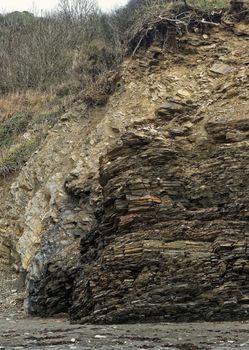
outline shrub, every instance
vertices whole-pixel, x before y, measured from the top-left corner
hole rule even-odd
[[[96,81],[91,84],[85,89],[82,91],[79,97],[88,107],[97,106],[102,106],[106,104],[109,98],[114,92],[116,88],[117,84],[121,77],[119,71],[115,71],[117,72],[109,72],[105,74],[104,74]]]
[[[39,18],[28,12],[15,12],[0,16],[0,92],[7,93],[30,89],[36,89],[41,91],[48,90],[48,87],[57,85],[62,86],[69,81],[75,80],[83,90],[90,83],[95,82],[107,71],[118,64],[123,58],[126,45],[130,38],[134,36],[138,29],[155,16],[160,15],[162,11],[174,6],[184,9],[186,4],[198,9],[205,10],[229,5],[229,0],[175,0],[173,5],[171,0],[130,0],[126,6],[110,14],[104,14],[97,8],[96,0],[60,0],[58,9],[52,13],[46,13]],[[70,89],[62,89],[60,93],[64,96],[70,93]]]
[[[10,143],[13,136],[25,131],[29,123],[30,117],[30,115],[25,113],[16,113],[11,117],[1,124],[0,129],[0,146],[7,145]]]
[[[57,123],[58,119],[61,115],[60,111],[48,111],[50,112],[45,112],[34,115],[34,116],[31,123],[30,122],[30,127],[35,129],[38,130],[39,136],[41,139],[43,136],[43,127],[44,125],[46,130],[47,128],[47,126],[52,127]]]
[[[110,68],[115,62],[120,53],[119,37],[116,35],[116,31],[111,22],[111,16],[101,13],[97,8],[95,0],[60,0],[58,9],[52,13],[47,13],[42,17],[38,17],[26,12],[14,12],[0,17],[0,92],[4,93],[16,91],[22,89],[38,89],[43,90],[52,85],[61,84],[70,80],[72,75],[81,82],[85,80],[81,76],[88,76],[92,78]],[[95,65],[90,70],[89,65]]]
[[[0,159],[0,176],[6,176],[11,173],[13,173],[20,170],[25,164],[37,148],[40,142],[40,141],[39,137],[34,139],[25,141],[25,142],[11,147],[5,155],[1,158]]]

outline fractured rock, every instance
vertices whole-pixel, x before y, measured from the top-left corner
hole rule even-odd
[[[176,117],[189,112],[193,109],[193,107],[182,102],[177,101],[169,99],[169,100],[160,106],[156,111],[156,116],[163,119],[167,121],[169,121]]]
[[[248,187],[248,145],[235,148],[233,143],[224,146],[218,142],[212,146],[208,144],[189,149],[172,142],[166,146],[169,151],[165,152],[166,142],[162,137],[163,129],[149,139],[149,128],[145,133],[144,138],[151,141],[146,143],[134,142],[136,131],[133,130],[132,144],[127,142],[109,152],[102,160],[100,170],[100,177],[103,188],[103,210],[94,229],[81,243],[81,257],[82,271],[76,280],[76,286],[70,311],[72,319],[81,322],[113,323],[120,322],[211,320],[248,319],[249,305],[245,300],[249,292],[246,282],[248,272],[247,233],[249,228],[247,219],[248,203],[247,195]],[[141,129],[138,133],[138,140],[141,140]]]

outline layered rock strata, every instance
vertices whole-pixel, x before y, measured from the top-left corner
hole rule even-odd
[[[166,138],[162,125],[138,129],[123,135],[122,144],[111,151],[101,162],[100,179],[103,189],[103,211],[92,234],[81,242],[81,261],[83,268],[82,278],[78,280],[74,294],[71,315],[73,319],[85,322],[174,321],[244,319],[248,318],[249,306],[249,289],[248,285],[249,261],[248,239],[249,233],[248,179],[249,169],[249,143],[223,143],[224,137],[217,138],[217,130],[226,129],[222,123],[209,123],[206,127],[209,142],[199,145],[189,143],[185,140],[174,140]],[[246,121],[242,120],[238,125],[238,129],[244,129]]]
[[[210,35],[190,34],[179,41],[184,51],[168,53],[161,48],[152,47],[123,64],[120,86],[104,108],[92,110],[76,107],[76,115],[62,121],[51,130],[40,150],[33,156],[11,187],[13,208],[10,214],[15,230],[10,225],[7,234],[12,230],[19,239],[16,247],[21,259],[22,267],[28,270],[26,307],[31,314],[46,316],[69,311],[73,322],[113,322],[248,319],[248,256],[247,241],[248,231],[248,151],[249,145],[248,100],[249,74],[247,33],[236,37],[230,32],[215,28]],[[157,65],[151,64],[156,59]]]

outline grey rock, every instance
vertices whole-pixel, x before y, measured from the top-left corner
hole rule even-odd
[[[223,75],[228,73],[231,72],[234,68],[231,66],[227,64],[221,63],[215,63],[210,69],[211,72]]]

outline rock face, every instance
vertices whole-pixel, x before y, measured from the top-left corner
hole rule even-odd
[[[77,282],[71,313],[72,318],[84,322],[174,321],[247,319],[249,310],[249,288],[248,284],[249,262],[248,242],[249,234],[248,179],[249,169],[249,146],[247,142],[238,143],[210,142],[216,138],[217,129],[224,128],[224,124],[210,123],[206,127],[208,131],[207,143],[200,146],[180,141],[173,141],[166,138],[163,125],[152,125],[145,130],[138,128],[123,135],[122,144],[108,153],[101,163],[100,174],[100,181],[103,187],[103,211],[92,234],[81,241],[81,251],[82,277]]]
[[[120,87],[110,99],[105,108],[87,111],[76,105],[76,113],[71,120],[64,118],[51,130],[44,143],[11,185],[12,201],[11,220],[16,224],[5,229],[5,222],[0,221],[0,235],[3,230],[6,236],[14,227],[22,268],[28,271],[26,308],[31,314],[46,316],[68,311],[73,322],[95,322],[93,323],[247,319],[249,310],[249,287],[247,282],[249,271],[248,241],[249,229],[248,177],[249,169],[249,92],[248,38],[214,29],[209,36],[190,34],[180,40],[184,54],[165,53],[161,48],[157,66],[150,64],[154,60],[155,48],[124,62]],[[11,246],[6,239],[0,248],[7,260],[11,254]],[[231,69],[216,73],[211,68],[228,65]]]

